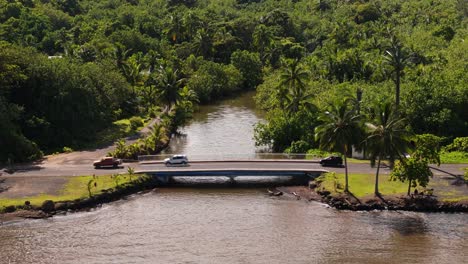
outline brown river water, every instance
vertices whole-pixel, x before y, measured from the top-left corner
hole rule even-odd
[[[123,200],[102,206],[89,212],[76,213],[45,219],[5,223],[0,226],[0,263],[399,263],[468,263],[468,214],[456,214],[399,212],[361,212],[337,211],[319,203],[296,199],[288,195],[273,197],[266,195],[266,188],[228,188],[215,185],[208,188],[198,186],[162,188],[146,194],[134,195]],[[256,156],[252,137],[253,125],[261,119],[261,114],[252,111],[251,93],[234,100],[227,100],[215,106],[204,107],[194,121],[181,131],[185,134],[173,141],[169,152],[213,158],[247,155]]]

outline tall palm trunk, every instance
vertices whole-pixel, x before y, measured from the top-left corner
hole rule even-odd
[[[379,183],[379,173],[381,161],[381,155],[379,155],[378,159],[376,175],[375,182],[375,192],[374,190],[375,195],[378,195],[379,193],[378,185]]]
[[[396,106],[398,107],[400,103],[400,84],[401,74],[398,70],[396,73],[396,82],[395,80],[396,88],[395,94],[396,98]]]
[[[345,190],[343,191],[348,192],[349,192],[348,177],[348,169],[347,162],[346,153],[344,153],[344,157],[345,171]]]
[[[409,197],[410,194],[412,181],[411,179],[409,182],[407,194]]]

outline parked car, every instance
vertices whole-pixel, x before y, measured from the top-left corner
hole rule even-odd
[[[320,160],[320,164],[323,166],[342,166],[343,164],[343,159],[341,157],[337,156],[331,156]]]
[[[173,155],[172,157],[168,158],[165,159],[164,162],[166,166],[170,165],[179,164],[185,165],[188,164],[188,159],[186,155]]]
[[[116,168],[123,163],[122,162],[122,161],[123,160],[112,157],[104,157],[99,160],[95,161],[94,162],[93,164],[96,169],[103,167],[111,167]]]

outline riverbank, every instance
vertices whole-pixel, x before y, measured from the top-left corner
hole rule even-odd
[[[457,178],[448,179],[446,178],[433,180],[429,189],[424,192],[421,191],[410,195],[406,195],[407,184],[403,183],[388,181],[387,176],[382,174],[381,185],[381,195],[377,196],[372,194],[373,186],[373,182],[369,181],[374,175],[350,175],[350,192],[343,192],[343,175],[331,173],[322,176],[311,182],[308,187],[286,187],[278,188],[283,192],[311,201],[316,201],[324,203],[339,210],[365,211],[380,210],[391,210],[425,212],[468,212],[468,184]]]
[[[159,184],[155,179],[146,175],[128,175],[84,176],[72,178],[62,191],[58,194],[52,195],[39,195],[32,197],[26,197],[7,199],[4,198],[0,199],[0,222],[12,221],[20,219],[28,219],[47,218],[54,215],[87,210],[98,207],[103,204],[123,199],[127,196],[153,190]]]

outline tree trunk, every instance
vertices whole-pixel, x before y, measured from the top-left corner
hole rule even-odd
[[[395,81],[396,87],[395,95],[396,97],[396,106],[398,107],[400,103],[400,74],[401,74],[398,70],[396,73],[396,83]]]
[[[379,155],[377,166],[376,176],[375,181],[375,192],[374,190],[375,195],[378,195],[379,193],[378,187],[379,177],[379,172],[381,160],[381,155]]]
[[[411,188],[412,180],[409,180],[408,191],[407,190],[407,195],[410,196]]]
[[[345,172],[345,190],[343,191],[348,192],[349,192],[348,177],[348,170],[347,163],[346,152],[344,155]]]

